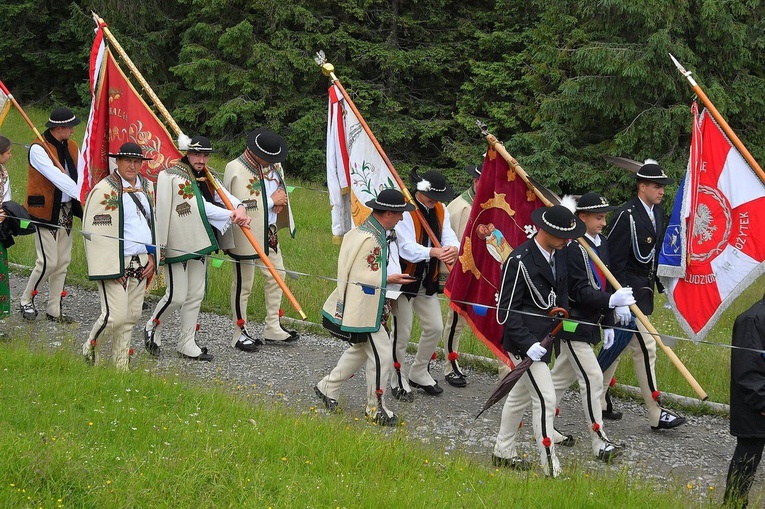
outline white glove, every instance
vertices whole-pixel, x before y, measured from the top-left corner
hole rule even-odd
[[[628,306],[636,302],[633,296],[633,292],[632,288],[628,287],[623,287],[618,290],[611,295],[609,302],[609,308],[615,308],[621,306]]]
[[[632,318],[631,312],[628,306],[620,306],[615,308],[615,310],[617,325],[628,326]]]
[[[604,330],[603,343],[603,349],[607,350],[613,345],[614,341],[614,336],[615,334],[614,329],[609,328]]]
[[[545,354],[546,354],[548,350],[541,346],[540,342],[536,342],[527,350],[526,355],[534,361],[540,361]]]

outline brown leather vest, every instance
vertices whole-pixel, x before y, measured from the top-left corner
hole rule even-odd
[[[61,203],[62,192],[57,188],[40,172],[29,164],[28,169],[26,208],[32,219],[53,225],[57,224]],[[73,140],[69,140],[67,146],[73,161],[77,164],[79,155],[78,146]],[[56,149],[46,141],[45,146],[47,154],[55,164],[59,162]],[[82,217],[82,209],[77,197],[73,197],[72,210],[77,217]],[[31,144],[43,146],[38,139]]]

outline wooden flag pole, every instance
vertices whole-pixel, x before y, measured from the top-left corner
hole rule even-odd
[[[44,138],[12,94],[10,92],[8,88],[0,80],[0,88],[6,95],[22,116],[28,125],[34,133],[36,137],[48,154],[53,164],[63,173],[68,174],[58,160],[58,157],[53,155],[51,148],[48,143]]]
[[[752,169],[756,172],[760,179],[765,183],[765,172],[760,166],[729,125],[705,93],[692,77],[692,72],[686,70],[672,54],[668,54],[678,69],[687,79],[693,90],[705,106],[710,112],[715,120],[725,133],[730,140],[739,151]]]
[[[104,34],[109,42],[126,64],[144,91],[150,98],[162,116],[167,121],[171,128],[179,138],[183,136],[183,132],[158,97],[130,59],[121,46],[111,33],[103,19],[93,12],[93,18]],[[249,228],[239,227],[255,250],[259,257],[292,305],[304,321],[307,317],[300,305],[254,236]],[[234,211],[233,206],[220,185],[207,166],[205,169],[208,179],[214,186],[220,198],[228,210]]]
[[[337,77],[334,73],[334,67],[331,63],[327,62],[323,52],[318,52],[315,60],[321,68],[324,75],[329,78],[331,83],[337,86],[346,102],[353,112],[384,162],[396,182],[399,186],[407,201],[415,206],[414,212],[417,216],[421,224],[431,241],[433,247],[441,248],[440,239],[437,238],[425,219],[416,202],[376,138],[361,114]],[[450,272],[453,266],[446,265]]]
[[[651,323],[647,316],[638,308],[637,304],[632,304],[630,308],[634,315],[639,320],[673,364],[688,382],[702,400],[709,399],[707,394],[672,349],[664,344],[658,332]],[[491,134],[486,130],[485,125],[479,124],[485,137],[490,145],[507,161],[510,166],[524,181],[546,206],[550,207],[554,205],[529,179],[528,175],[515,159],[509,154],[501,143]],[[606,277],[613,288],[617,290],[621,288],[620,284],[583,237],[577,241],[585,248],[589,256]]]

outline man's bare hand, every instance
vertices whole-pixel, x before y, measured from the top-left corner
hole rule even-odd
[[[233,222],[241,227],[249,227],[250,223],[250,218],[247,214],[244,206],[238,206],[231,215],[231,220]]]
[[[404,285],[416,281],[416,278],[407,274],[389,274],[387,277],[387,284],[399,284]]]
[[[154,271],[155,267],[154,256],[150,254],[148,257],[148,259],[147,263],[142,272],[142,277],[144,278],[148,278]]]
[[[457,248],[453,246],[447,246],[440,248],[431,248],[430,253],[431,257],[435,257],[443,262],[448,265],[451,265],[455,263],[457,258],[458,252]]]

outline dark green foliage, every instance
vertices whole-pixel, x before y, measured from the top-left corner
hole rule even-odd
[[[232,157],[242,150],[246,131],[264,125],[285,134],[292,148],[286,171],[308,179],[323,182],[327,81],[313,61],[315,51],[323,49],[339,77],[402,176],[414,167],[443,169],[459,189],[469,184],[460,168],[480,162],[485,147],[474,120],[484,120],[530,174],[556,191],[578,193],[593,189],[604,191],[614,202],[626,198],[635,186],[625,171],[609,167],[602,158],[604,154],[657,159],[677,178],[685,168],[689,146],[691,89],[666,55],[672,51],[690,70],[757,159],[765,156],[763,69],[765,10],[759,0],[602,0],[598,2],[492,0],[217,0],[67,1],[22,0],[0,4],[0,76],[23,102],[44,101],[69,104],[84,112],[88,104],[87,59],[92,37],[91,8],[99,12],[187,134],[204,133]]]

